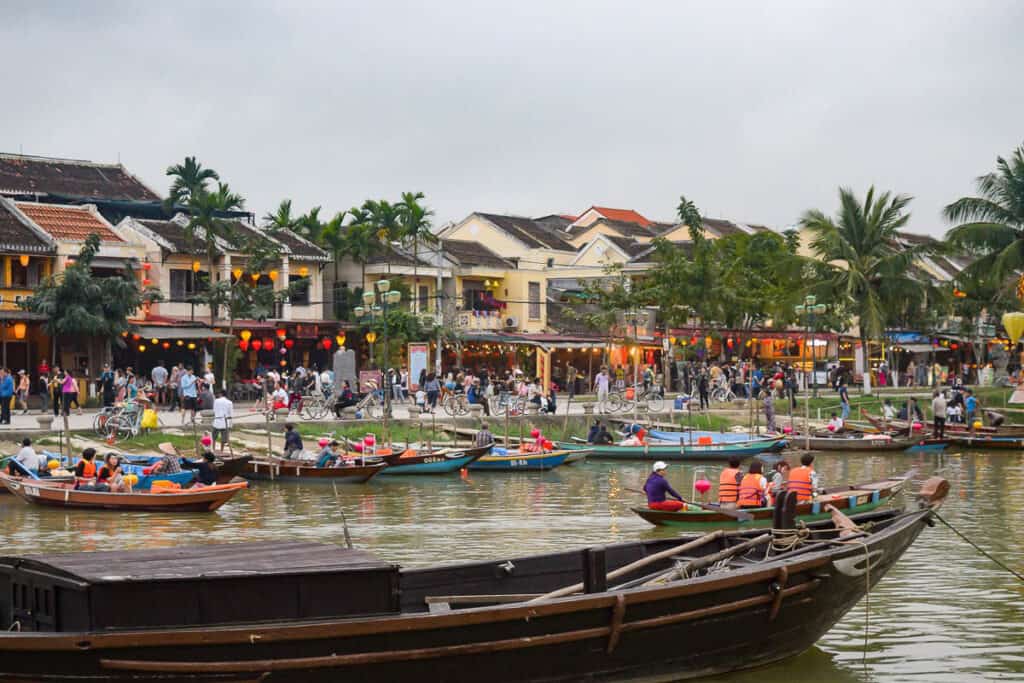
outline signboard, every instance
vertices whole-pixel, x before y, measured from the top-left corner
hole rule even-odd
[[[429,356],[429,343],[408,343],[408,361],[407,365],[409,376],[409,391],[414,392],[419,389],[418,382],[421,372],[428,370]]]

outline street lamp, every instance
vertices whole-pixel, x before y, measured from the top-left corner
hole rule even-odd
[[[385,349],[385,361],[390,361],[389,326],[387,318],[388,308],[399,304],[401,300],[401,292],[397,290],[391,290],[389,280],[383,279],[375,282],[375,288],[363,292],[362,299],[365,306],[356,306],[353,311],[357,318],[363,318],[368,315],[371,323],[379,316],[384,320],[383,337]],[[385,367],[381,375],[381,382],[384,400],[384,438],[388,440],[387,423],[391,413],[391,387],[386,385],[387,376]],[[370,346],[370,362],[373,367],[373,345],[377,338],[376,333],[372,330],[366,334],[366,339]]]

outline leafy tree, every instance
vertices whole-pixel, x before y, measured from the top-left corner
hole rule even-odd
[[[168,212],[173,211],[175,206],[187,203],[195,195],[206,190],[208,182],[212,180],[219,180],[219,176],[215,170],[208,168],[204,168],[193,155],[192,157],[186,157],[183,163],[170,166],[166,169],[166,175],[173,177],[174,179],[164,204]]]
[[[629,341],[633,336],[624,318],[628,314],[639,315],[644,308],[652,303],[652,296],[644,281],[633,281],[623,272],[620,264],[612,264],[604,268],[604,277],[584,282],[579,300],[564,310],[569,317],[580,322],[586,327],[606,338],[605,362],[611,344],[614,340]]]
[[[677,206],[677,215],[682,223],[690,227],[691,239],[694,232],[703,231],[703,220],[699,210],[695,204],[681,194],[679,203]]]
[[[207,259],[208,276],[207,289],[215,283],[216,262],[224,244],[235,244],[237,240],[235,233],[233,220],[223,218],[226,212],[243,209],[245,200],[239,195],[232,192],[227,184],[219,182],[216,190],[211,192],[201,190],[192,195],[186,203],[191,215],[185,229],[186,238],[193,244],[201,242]],[[216,325],[217,305],[217,297],[209,297],[211,326]]]
[[[351,219],[350,223],[345,227],[344,249],[345,253],[361,266],[361,273],[360,288],[365,284],[365,269],[368,262],[375,256],[384,251],[384,245],[379,238],[379,230],[368,211],[360,207],[355,207],[347,212]]]
[[[402,226],[400,220],[400,207],[385,200],[365,200],[361,208],[366,220],[373,228],[378,241],[383,245],[402,239]]]
[[[30,296],[19,304],[26,310],[46,316],[42,326],[53,341],[53,359],[56,363],[56,349],[61,339],[99,339],[123,345],[122,334],[129,330],[128,317],[146,302],[158,301],[162,298],[159,290],[154,287],[141,288],[129,270],[121,277],[96,277],[92,274],[91,265],[101,247],[97,234],[90,234],[86,239],[75,262],[65,268],[63,272],[52,275],[41,282]]]
[[[303,228],[306,216],[297,216],[292,213],[292,199],[286,199],[281,201],[277,209],[273,212],[269,212],[263,216],[263,224],[272,230],[291,230],[305,236]],[[314,210],[319,212],[319,206]]]
[[[413,252],[413,275],[414,287],[418,288],[418,263],[419,247],[421,242],[430,245],[436,244],[438,239],[431,231],[431,223],[430,218],[434,213],[419,202],[424,198],[423,192],[403,192],[401,201],[398,205],[399,223],[399,229],[402,241],[406,243],[412,242]],[[418,312],[419,303],[418,296],[418,291],[413,293],[412,306],[413,313]]]
[[[997,156],[996,171],[977,177],[976,184],[980,197],[964,197],[945,207],[944,214],[947,220],[958,224],[947,232],[946,238],[952,246],[965,249],[979,257],[968,269],[970,277],[992,279],[1001,282],[1024,269],[1024,144],[1011,153],[1009,160]]]
[[[905,210],[911,200],[910,196],[882,193],[877,196],[872,186],[861,203],[849,188],[840,188],[840,210],[834,219],[815,209],[805,212],[800,223],[811,233],[813,249],[829,267],[827,278],[822,284],[828,295],[827,299],[845,306],[857,315],[862,347],[865,355],[865,389],[870,392],[868,342],[874,339],[884,344],[884,330],[897,297],[924,300],[923,284],[910,273],[914,260],[931,249],[930,245],[903,247],[898,244],[899,231],[911,217]]]

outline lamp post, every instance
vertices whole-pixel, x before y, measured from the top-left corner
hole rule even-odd
[[[639,312],[632,308],[624,317],[626,324],[633,327],[633,333],[634,345],[631,352],[633,367],[633,396],[634,408],[633,413],[635,425],[638,420],[638,405],[639,399],[637,386],[638,382],[639,343],[638,334]]]
[[[379,313],[383,321],[383,337],[385,349],[385,366],[390,359],[389,326],[387,315],[389,307],[396,305],[401,302],[401,293],[397,290],[391,290],[389,280],[385,279],[375,282],[375,290],[364,291],[362,296],[365,306],[358,306],[353,310],[357,318],[362,318],[368,314],[372,323]],[[386,386],[387,380],[387,368],[382,369],[380,388],[383,392],[384,412],[383,423],[385,441],[388,441],[388,422],[391,412],[391,386]],[[370,345],[370,362],[373,367],[373,344],[376,340],[376,332],[370,331],[366,337]]]
[[[809,337],[813,328],[815,316],[825,313],[827,307],[823,304],[818,304],[814,295],[808,294],[805,298],[803,303],[794,306],[795,314],[805,322],[805,336],[804,351],[806,352]],[[816,355],[813,344],[811,339],[811,374],[813,390],[813,397],[817,397],[817,390],[815,368]],[[809,449],[809,437],[810,433],[809,422],[809,396],[805,400],[805,448]],[[805,376],[805,392],[807,388],[806,375]]]

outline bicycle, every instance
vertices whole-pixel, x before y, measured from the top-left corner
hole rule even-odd
[[[516,393],[505,391],[501,391],[497,397],[491,397],[491,415],[503,415],[507,413],[510,416],[517,416],[523,414],[526,408],[526,399]]]
[[[720,385],[713,388],[710,395],[710,399],[712,402],[723,403],[727,403],[735,401],[737,397],[728,385]]]
[[[109,439],[121,438],[126,439],[133,438],[141,432],[143,415],[147,402],[139,401],[137,402],[125,402],[118,412],[108,418],[105,425],[105,436]]]
[[[105,406],[95,415],[93,422],[93,431],[98,436],[106,436],[107,432],[106,425],[109,419],[120,413],[120,408],[116,406]]]
[[[324,418],[331,413],[332,407],[328,399],[322,394],[315,394],[311,395],[305,395],[300,398],[294,409],[301,417],[311,420],[319,420]]]
[[[449,394],[442,402],[442,407],[448,415],[453,417],[466,415],[470,412],[469,403],[465,394],[459,393]]]

